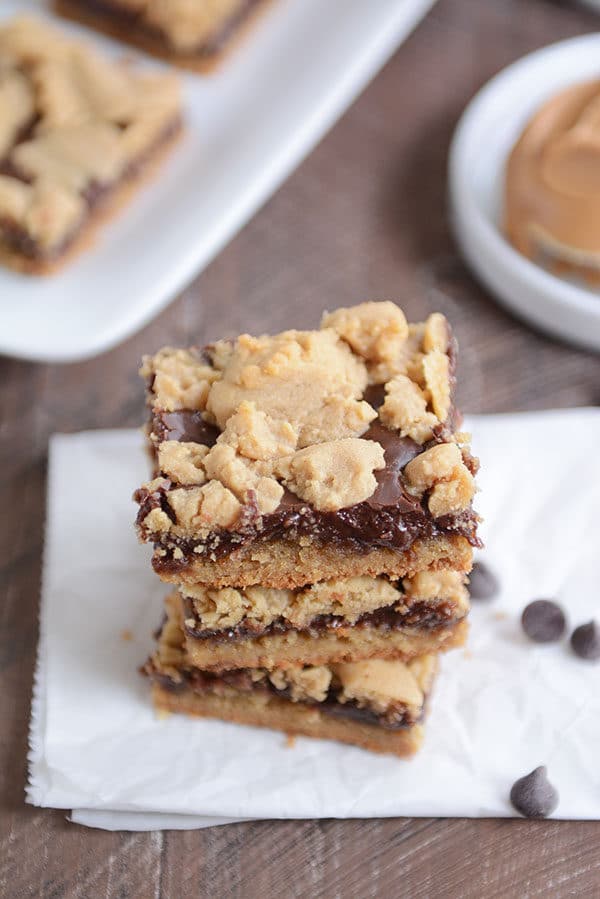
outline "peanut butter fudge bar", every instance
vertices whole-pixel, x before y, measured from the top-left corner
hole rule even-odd
[[[171,74],[143,71],[125,62],[105,59],[86,43],[68,37],[39,18],[19,17],[0,25],[0,260],[22,271],[42,273],[63,262],[68,253],[85,242],[98,218],[119,203],[174,140],[181,128],[179,84]]]
[[[263,668],[251,668],[208,673],[190,665],[184,648],[183,635],[172,606],[167,605],[168,616],[160,634],[157,650],[142,670],[153,680],[153,700],[157,710],[177,712],[281,730],[287,733],[342,741],[373,751],[405,756],[414,753],[422,742],[425,705],[436,670],[436,656],[426,655],[408,662],[377,660],[325,666],[305,666],[273,671]]]
[[[408,660],[417,656],[450,649],[463,644],[467,635],[466,616],[470,605],[463,575],[450,571],[422,572],[397,584],[385,578],[356,577],[343,581],[326,581],[292,591],[258,587],[213,589],[203,586],[183,588],[183,595],[174,594],[170,601],[180,604],[187,658],[191,665],[202,669],[271,668],[355,661],[376,657]]]
[[[59,13],[87,24],[181,66],[201,70],[212,66],[231,39],[259,5],[261,0],[168,0],[78,0],[56,0],[55,7]]]
[[[364,304],[325,315],[320,329],[219,341],[203,350],[166,348],[144,360],[142,372],[147,381],[150,418],[147,435],[155,456],[156,477],[136,492],[139,537],[154,544],[153,566],[163,580],[180,584],[241,587],[253,584],[287,590],[319,581],[385,574],[398,579],[429,569],[470,570],[478,520],[472,508],[477,464],[469,452],[466,436],[456,432],[461,419],[453,404],[455,344],[444,316],[434,313],[425,322],[409,325],[402,311],[391,302]]]

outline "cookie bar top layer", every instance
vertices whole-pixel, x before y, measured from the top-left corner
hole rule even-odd
[[[181,126],[179,84],[172,75],[154,71],[141,71],[129,63],[104,58],[86,43],[66,36],[39,18],[20,16],[0,26],[0,240],[12,251],[33,260],[51,260],[63,254],[82,229],[92,209],[105,194],[134,175],[157,150],[172,139]]]
[[[420,721],[423,716],[426,697],[430,690],[436,669],[436,656],[424,656],[407,663],[392,661],[378,660],[322,666],[300,666],[283,670],[245,669],[212,673],[189,667],[186,661],[182,632],[174,609],[167,604],[167,618],[160,635],[156,651],[142,671],[163,687],[173,690],[187,689],[199,693],[262,693],[275,695],[295,703],[314,705],[327,714],[340,716],[377,724],[385,728],[393,729],[409,727]]]
[[[156,477],[135,493],[140,507],[137,522],[140,538],[157,544],[156,570],[183,570],[194,555],[217,560],[254,541],[310,541],[365,552],[376,547],[407,550],[417,539],[459,534],[476,546],[477,517],[472,509],[477,463],[469,453],[465,436],[454,432],[459,417],[453,405],[455,346],[446,318],[434,312],[425,322],[409,325],[400,309],[391,302],[363,304],[324,315],[320,331],[288,331],[278,335],[223,340],[201,351],[166,348],[145,360],[141,371],[147,382],[150,419],[148,434],[156,456]]]
[[[132,39],[140,33],[162,45],[176,57],[180,54],[204,56],[218,52],[243,16],[259,0],[200,0],[192,3],[188,0],[171,0],[167,3],[162,0],[79,0],[79,5],[85,11],[105,17],[122,28],[125,39]],[[70,0],[69,6],[74,6],[73,0]]]
[[[327,630],[372,627],[390,630],[409,627],[424,628],[443,627],[463,619],[469,610],[468,595],[463,574],[451,571],[423,572],[395,583],[386,578],[355,577],[344,581],[325,581],[297,590],[278,590],[258,586],[242,589],[226,588],[218,589],[202,586],[181,588],[185,634],[195,640],[226,641],[239,641],[297,630],[315,637]]]

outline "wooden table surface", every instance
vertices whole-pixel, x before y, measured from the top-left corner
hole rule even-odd
[[[0,611],[0,896],[12,897],[214,897],[444,897],[442,898],[600,896],[600,823],[412,819],[249,823],[193,832],[113,833],[90,830],[68,823],[63,812],[28,808],[24,803],[29,702],[38,633],[37,622],[43,532],[47,442],[51,432],[140,424],[143,399],[137,372],[140,355],[165,343],[202,342],[226,334],[317,325],[321,310],[374,297],[399,299],[413,319],[439,307],[452,317],[462,348],[461,402],[468,411],[500,411],[600,403],[600,359],[539,336],[499,309],[469,274],[458,257],[449,232],[445,204],[445,165],[450,136],[461,110],[480,85],[510,61],[542,45],[597,28],[599,20],[573,3],[544,0],[442,0],[325,140],[261,212],[170,308],[138,335],[110,353],[85,363],[60,367],[0,359],[0,450],[4,475],[0,484],[0,579],[3,587]]]

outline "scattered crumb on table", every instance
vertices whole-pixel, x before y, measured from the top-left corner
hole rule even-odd
[[[120,632],[120,636],[123,641],[125,641],[129,642],[133,640],[133,633],[128,629],[124,629]]]
[[[294,748],[296,743],[296,736],[292,735],[293,734],[288,734],[286,737],[285,743],[285,747],[289,749]]]

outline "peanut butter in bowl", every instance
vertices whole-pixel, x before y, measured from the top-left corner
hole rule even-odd
[[[572,86],[553,96],[531,118],[511,152],[507,165],[504,196],[504,227],[509,240],[523,255],[552,269],[566,271],[590,281],[600,281],[600,79]]]

